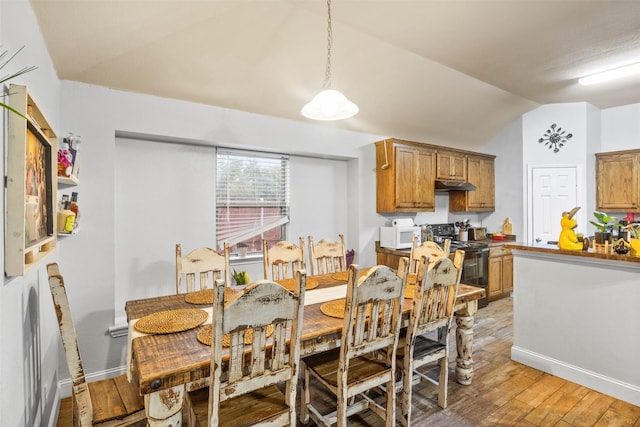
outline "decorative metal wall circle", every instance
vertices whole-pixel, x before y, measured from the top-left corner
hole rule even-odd
[[[563,147],[565,143],[569,141],[573,136],[571,133],[567,133],[567,131],[558,126],[554,122],[550,127],[544,134],[542,138],[539,139],[538,143],[544,143],[549,149],[553,149],[553,152],[556,153]]]

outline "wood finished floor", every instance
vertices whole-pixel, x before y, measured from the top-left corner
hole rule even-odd
[[[455,366],[455,335],[453,330],[448,401],[448,408],[443,410],[437,406],[433,387],[429,385],[414,386],[413,401],[413,426],[450,426],[454,427],[477,426],[627,426],[640,427],[640,408],[510,360],[510,350],[512,343],[512,298],[492,302],[488,307],[479,310],[474,328],[474,341],[473,356],[475,371],[473,382],[470,386],[463,386],[455,382],[453,370]],[[383,422],[373,414],[366,412],[349,419],[349,426],[383,426]],[[62,399],[58,427],[71,425],[69,399]],[[313,398],[315,402],[321,401],[330,402],[324,394],[314,390]]]

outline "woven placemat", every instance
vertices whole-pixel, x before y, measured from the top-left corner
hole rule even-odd
[[[185,294],[185,302],[193,304],[201,305],[206,304],[213,304],[214,288],[207,288],[198,291],[192,292]],[[225,300],[235,297],[239,291],[226,287],[225,290]]]
[[[201,343],[210,346],[212,345],[212,324],[208,324],[203,326],[200,330],[197,335],[197,340]],[[245,345],[251,344],[253,339],[253,329],[250,329],[245,332]],[[227,333],[223,337],[223,347],[230,347],[230,337]],[[267,325],[267,336],[272,336],[274,329],[273,325]]]
[[[342,298],[344,299],[339,299],[330,301],[323,303],[320,307],[321,312],[326,315],[332,317],[342,319],[344,318],[345,309],[346,303],[346,299]],[[371,315],[370,314],[370,305],[368,309],[367,316]]]
[[[208,313],[200,309],[176,309],[174,310],[162,311],[145,316],[139,319],[133,326],[137,331],[148,334],[164,334],[185,331],[196,327],[205,322],[208,317]]]
[[[294,278],[288,278],[290,279],[285,279],[276,281],[276,282],[284,287],[289,291],[293,291],[296,285],[295,280]],[[319,282],[317,280],[311,279],[307,279],[305,289],[308,290],[317,288],[319,286]]]

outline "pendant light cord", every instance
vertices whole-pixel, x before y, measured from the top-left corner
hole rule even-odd
[[[325,80],[323,86],[324,89],[331,89],[331,50],[333,42],[332,24],[331,15],[331,0],[327,0],[328,16],[327,39],[327,56],[325,76]]]

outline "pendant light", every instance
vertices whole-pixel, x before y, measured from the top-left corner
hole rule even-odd
[[[353,116],[359,112],[358,106],[349,100],[340,92],[331,88],[331,49],[333,42],[333,38],[331,16],[331,0],[327,0],[328,16],[328,33],[327,37],[328,45],[325,78],[322,91],[317,94],[311,101],[303,106],[301,113],[305,117],[316,120],[342,120]]]

